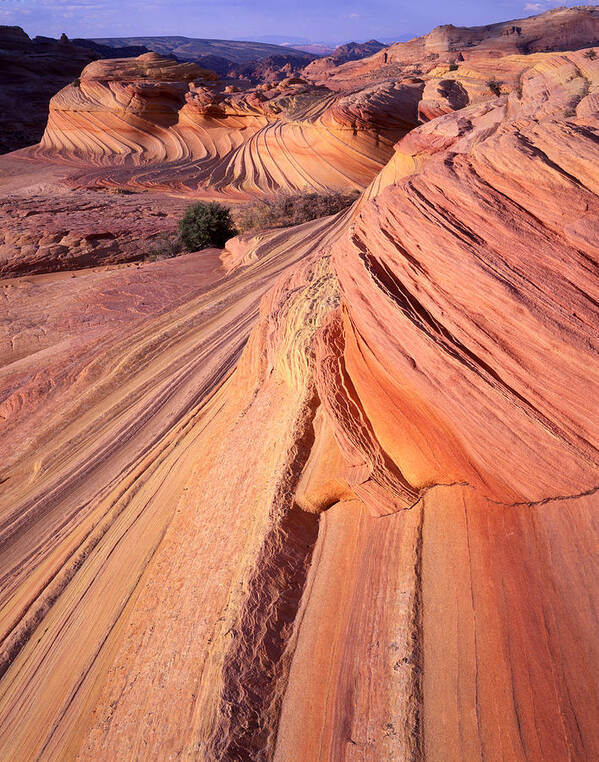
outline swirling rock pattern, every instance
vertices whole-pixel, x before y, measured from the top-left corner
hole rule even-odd
[[[391,85],[374,82],[353,98],[344,91],[302,106],[302,119],[269,121],[272,99],[212,98],[210,87],[197,81],[182,109],[192,135],[206,119],[240,129],[238,191],[268,187],[262,174],[245,172],[268,143],[247,141],[240,126],[246,118],[265,121],[254,137],[334,122],[350,134],[401,104],[422,124],[396,141],[394,154],[351,209],[333,217],[230,241],[219,265],[213,251],[151,264],[14,278],[0,283],[12,324],[4,338],[0,551],[2,555],[0,749],[5,759],[398,760],[595,760],[599,755],[598,547],[599,433],[595,412],[599,383],[597,352],[599,177],[597,169],[599,60],[583,51],[503,55],[501,88],[485,86],[490,60],[463,62],[468,73],[435,64],[434,72]],[[215,162],[212,170],[220,191],[232,193],[236,181]],[[225,116],[205,113],[220,104]]]
[[[288,78],[275,87],[242,93],[222,92],[214,87],[215,76],[192,64],[178,64],[151,52],[134,59],[96,62],[85,69],[78,83],[64,89],[52,99],[47,129],[39,146],[30,155],[64,161],[84,167],[110,167],[99,174],[101,182],[136,187],[163,187],[240,196],[277,190],[363,188],[390,158],[394,141],[416,124],[419,83],[385,84],[373,90],[338,99],[327,90],[312,87],[300,78]],[[87,172],[81,178],[90,181],[94,174]]]

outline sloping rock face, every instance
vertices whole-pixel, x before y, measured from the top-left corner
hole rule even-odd
[[[443,79],[461,84],[468,101],[448,84],[411,101],[400,88],[367,91],[357,103],[332,97],[330,118],[350,124],[406,102],[425,122],[398,140],[393,156],[351,209],[335,217],[232,241],[223,255],[226,276],[212,252],[115,270],[25,277],[0,282],[17,337],[4,340],[0,549],[2,564],[0,756],[11,759],[365,760],[594,760],[598,758],[599,460],[597,324],[599,239],[599,57],[583,51],[503,55],[499,94],[484,84],[485,61],[443,73]],[[196,86],[192,114],[203,117],[222,102]]]

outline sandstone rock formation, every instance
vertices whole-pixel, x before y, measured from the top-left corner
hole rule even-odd
[[[353,108],[350,95],[340,99],[324,88],[310,86],[303,79],[290,77],[275,87],[233,93],[214,87],[215,75],[190,63],[180,64],[152,52],[133,59],[94,62],[84,70],[79,81],[61,91],[52,99],[47,129],[38,148],[31,150],[30,156],[66,161],[84,168],[103,165],[111,169],[100,174],[102,181],[134,187],[163,187],[226,193],[242,198],[253,192],[268,192],[279,188],[290,189],[364,188],[392,155],[393,142],[417,122],[417,95],[423,84],[411,81],[395,88],[391,82],[372,92],[356,93]],[[390,113],[403,100],[410,104],[403,115]]]
[[[43,134],[48,115],[48,106],[50,99],[60,89],[78,77],[84,67],[91,61],[100,57],[113,57],[107,53],[112,49],[98,45],[91,45],[87,40],[76,40],[71,42],[66,38],[60,41],[50,38],[37,36],[33,40],[19,27],[0,26],[0,153],[11,151],[39,142]],[[133,48],[129,47],[120,50],[123,57],[136,56],[148,51],[142,47]]]
[[[128,144],[122,170],[147,155],[146,182],[166,185],[165,167],[184,173],[202,163],[183,152],[177,163],[137,142],[149,124],[163,147],[182,134],[196,152],[211,139],[238,141],[234,162],[212,174],[214,195],[270,188],[281,159],[264,160],[276,135],[300,168],[308,165],[291,135],[310,135],[321,153],[324,136],[350,135],[330,161],[346,159],[351,139],[399,134],[392,155],[353,207],[336,216],[231,240],[223,253],[208,251],[161,262],[14,277],[0,282],[7,322],[2,325],[0,476],[1,640],[0,757],[10,759],[348,760],[594,760],[598,758],[599,460],[597,325],[599,238],[599,57],[582,50],[482,55],[452,65],[437,61],[420,74],[357,78],[353,94],[343,86],[296,110],[263,92],[225,94],[197,76],[187,90],[175,65],[153,57],[151,77],[130,76],[82,77],[80,97],[69,88],[56,102],[41,150],[12,158],[73,186],[88,169],[92,133],[106,152],[95,160],[97,178],[123,177],[114,157]],[[243,132],[262,120],[249,142]],[[550,41],[555,13],[545,17]]]
[[[333,59],[313,63],[304,70],[309,82],[299,77],[280,78],[285,72],[263,71],[268,82],[246,90],[216,83],[207,71],[191,73],[191,64],[178,64],[156,54],[88,66],[77,83],[66,88],[52,99],[47,129],[35,156],[74,163],[112,168],[95,176],[102,182],[133,187],[159,187],[194,192],[219,192],[233,198],[277,190],[364,188],[393,155],[392,144],[419,123],[521,88],[521,77],[529,65],[529,51],[541,48],[558,49],[591,45],[599,39],[599,11],[592,9],[560,9],[529,19],[481,28],[442,28],[407,43],[399,43],[362,60],[335,65]],[[81,181],[95,183],[93,172]]]
[[[55,39],[31,40],[20,27],[0,26],[0,154],[40,142],[47,119],[49,100],[56,92],[78,76],[83,68],[99,55],[88,49],[61,43]]]

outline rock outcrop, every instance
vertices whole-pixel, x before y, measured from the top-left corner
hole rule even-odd
[[[100,55],[88,49],[46,38],[33,40],[19,27],[0,26],[0,153],[9,152],[39,142],[43,134],[48,115],[48,105],[51,97],[60,89],[79,76],[83,68]]]
[[[38,36],[32,39],[19,27],[0,26],[0,153],[12,151],[40,142],[47,121],[49,101],[60,89],[76,79],[87,64],[97,58],[106,58],[114,55],[112,49],[99,45],[94,45],[85,40],[70,41],[66,38],[59,40]],[[126,47],[119,52],[124,57],[137,56],[148,51],[142,47]]]
[[[178,118],[164,133],[200,135],[212,119],[253,153],[256,193],[265,188],[264,137],[312,123],[332,134],[394,130],[400,135],[389,160],[351,208],[333,217],[230,241],[220,263],[214,250],[149,264],[0,280],[8,322],[2,329],[0,584],[0,757],[12,759],[348,760],[596,760],[599,756],[599,642],[599,426],[595,412],[599,389],[598,335],[599,193],[599,57],[584,50],[518,53],[434,65],[424,73],[329,94],[294,120],[271,117],[276,102],[261,92],[224,94],[197,80],[185,92],[176,78],[120,79],[82,78],[82,112],[100,124]],[[253,120],[264,120],[252,149],[242,133]],[[79,119],[71,90],[61,119]],[[31,166],[66,171],[41,153]],[[97,162],[97,175],[114,173],[114,144],[110,163]],[[120,96],[132,81],[131,105]],[[166,104],[187,98],[176,114]],[[289,155],[303,162],[297,143]]]
[[[324,82],[330,87],[341,87],[362,77],[378,77],[404,75],[409,66],[421,73],[429,71],[438,65],[457,64],[463,61],[469,62],[483,58],[496,60],[508,55],[553,51],[564,51],[575,50],[599,45],[599,9],[595,6],[581,6],[572,8],[558,8],[532,17],[480,27],[460,27],[449,25],[437,27],[428,34],[406,42],[396,43],[367,58],[338,65],[332,58],[325,63],[316,60],[305,68],[305,75],[317,82]]]
[[[79,81],[61,91],[52,99],[47,129],[38,148],[31,150],[32,156],[65,161],[81,167],[111,167],[102,173],[102,182],[138,187],[158,186],[193,191],[219,192],[243,198],[252,193],[277,190],[364,188],[392,155],[393,143],[417,122],[416,94],[423,88],[417,81],[394,87],[390,82],[372,92],[354,94],[341,99],[323,88],[311,86],[299,78],[289,77],[275,86],[240,92],[214,87],[215,75],[190,63],[180,64],[151,52],[135,59],[94,62],[84,70]],[[405,102],[411,104],[402,116],[392,111]]]

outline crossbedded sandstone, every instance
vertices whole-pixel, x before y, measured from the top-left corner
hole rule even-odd
[[[598,397],[597,324],[599,61],[585,50],[530,52],[508,48],[500,58],[484,52],[452,69],[438,60],[426,75],[406,74],[407,79],[334,94],[302,113],[317,132],[342,123],[364,140],[380,119],[400,132],[393,154],[352,208],[334,217],[236,239],[226,246],[221,270],[213,252],[138,266],[13,278],[5,298],[18,329],[4,356],[6,442],[1,475],[2,609],[1,750],[16,759],[471,760],[595,760],[599,754],[597,665]],[[207,86],[193,110],[197,136],[202,119],[234,119],[206,114],[220,104]],[[249,161],[239,166],[237,191],[270,188],[264,174],[246,172]],[[267,127],[283,141],[303,120],[270,119],[260,105]],[[261,167],[266,145],[244,137],[236,149]],[[343,63],[335,77],[380,61]],[[421,125],[408,132],[403,109]],[[162,173],[162,157],[143,171]],[[486,85],[493,68],[499,88]]]

